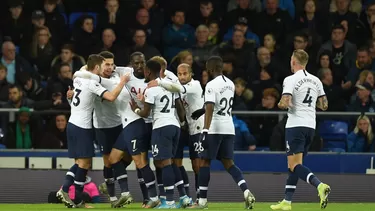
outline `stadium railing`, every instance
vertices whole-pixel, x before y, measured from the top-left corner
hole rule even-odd
[[[326,152],[312,152],[306,157],[305,162],[314,172],[329,173],[356,173],[360,174],[369,173],[374,173],[373,166],[373,160],[375,153],[348,153]],[[42,169],[67,169],[71,166],[72,160],[67,157],[67,150],[9,150],[5,149],[0,151],[0,168],[19,168]],[[284,152],[256,152],[235,152],[235,162],[243,171],[250,172],[286,172],[286,158]],[[233,114],[240,116],[278,116],[280,120],[288,113],[281,111],[234,111]],[[336,117],[340,118],[347,117],[356,117],[362,114],[359,112],[317,112],[317,117]],[[0,108],[0,114],[9,113],[9,121],[14,121],[18,109],[8,109]],[[103,162],[98,151],[93,162],[93,169],[102,170]],[[31,110],[34,114],[49,115],[59,113],[71,113],[68,111],[53,110],[43,111],[39,111]],[[212,163],[212,169],[218,171],[225,170],[220,163],[216,161]],[[184,163],[188,170],[192,170],[189,159],[184,159]],[[365,113],[369,116],[375,116],[375,113]],[[135,169],[134,165],[131,165],[128,170]],[[188,153],[185,151],[185,157],[188,157]],[[151,155],[149,160],[153,161]]]

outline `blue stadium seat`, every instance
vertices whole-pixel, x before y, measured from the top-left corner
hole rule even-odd
[[[329,120],[322,122],[319,127],[319,134],[324,141],[323,147],[323,151],[332,151],[337,152],[346,151],[346,143],[348,132],[348,125],[346,122],[338,121],[332,121]]]
[[[15,46],[16,50],[16,54],[18,55],[20,50],[20,47],[19,46]]]
[[[6,149],[6,146],[2,144],[0,144],[0,149]]]
[[[74,24],[76,21],[77,20],[83,15],[89,15],[93,17],[94,19],[94,27],[96,27],[97,19],[97,13],[87,12],[74,12],[69,15],[69,25],[70,29],[72,29],[74,25]]]
[[[255,151],[270,151],[270,148],[268,147],[256,147]]]

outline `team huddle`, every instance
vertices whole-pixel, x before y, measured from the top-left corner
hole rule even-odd
[[[134,161],[140,186],[144,199],[142,207],[163,209],[184,208],[208,209],[207,195],[210,178],[210,168],[211,160],[218,159],[243,192],[246,209],[253,209],[255,198],[248,188],[241,171],[233,162],[235,133],[231,112],[234,98],[235,87],[232,81],[223,75],[223,60],[215,56],[208,59],[206,68],[212,80],[207,83],[204,93],[199,81],[192,79],[193,72],[188,64],[180,64],[177,69],[177,76],[166,69],[168,63],[161,57],[154,57],[146,62],[143,54],[137,51],[131,55],[131,67],[115,67],[113,53],[107,52],[89,56],[86,66],[74,74],[73,89],[68,91],[67,95],[71,105],[71,114],[67,127],[68,149],[69,157],[75,159],[75,163],[66,174],[63,186],[57,193],[57,197],[69,208],[83,208],[87,206],[82,199],[83,188],[88,170],[95,155],[94,140],[96,140],[103,157],[104,165],[103,174],[105,182],[99,186],[101,192],[107,194],[112,208],[118,208],[134,202],[128,187],[128,177],[126,168]],[[292,57],[294,75],[287,77],[284,82],[283,96],[278,107],[289,110],[286,135],[289,175],[287,182],[285,199],[278,204],[270,207],[275,210],[290,210],[292,196],[299,178],[317,187],[321,201],[321,207],[326,208],[330,187],[322,182],[302,165],[302,159],[310,144],[315,127],[315,105],[325,111],[328,105],[320,80],[306,72],[299,52],[295,52]],[[195,178],[196,203],[193,203],[190,193],[188,176],[182,163],[184,146],[189,146],[189,153]],[[153,156],[156,176],[150,167],[147,154],[150,149]],[[73,184],[76,192],[74,201],[69,198],[68,191]],[[302,114],[309,117],[306,125],[299,125]],[[117,197],[115,190],[115,181],[120,185],[121,194]],[[178,204],[174,198],[174,190],[176,186],[179,194]],[[302,104],[298,104],[302,94],[306,94]]]

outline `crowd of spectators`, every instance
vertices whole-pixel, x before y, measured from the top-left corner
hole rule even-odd
[[[205,62],[210,56],[220,55],[224,62],[224,73],[235,82],[236,90],[233,110],[249,110],[278,111],[277,104],[280,97],[283,79],[290,74],[290,57],[295,49],[304,49],[310,56],[307,71],[319,77],[323,83],[329,103],[328,111],[350,111],[375,112],[374,72],[375,68],[375,3],[371,0],[110,0],[35,0],[29,1],[11,0],[0,2],[0,43],[2,43],[0,69],[0,103],[3,108],[22,108],[16,122],[3,121],[1,126],[5,132],[5,142],[8,148],[66,148],[65,130],[67,119],[67,115],[44,116],[42,121],[38,118],[30,118],[30,112],[26,107],[38,110],[69,110],[70,106],[66,99],[66,92],[72,85],[72,75],[84,65],[87,58],[90,54],[106,50],[114,53],[116,66],[127,66],[129,62],[129,55],[136,51],[142,52],[147,59],[159,55],[163,56],[169,63],[168,69],[175,73],[179,63],[186,63],[192,66],[195,79],[201,81],[202,87],[208,82],[208,75],[205,69]],[[254,150],[260,147],[268,147],[272,150],[284,150],[283,127],[285,120],[279,122],[278,117],[234,117],[238,139],[235,146],[239,150]],[[372,145],[373,137],[365,134],[372,133],[371,128],[361,136],[368,145]],[[313,149],[319,151],[322,147],[321,140],[318,136]],[[350,128],[360,135],[356,120]],[[370,151],[374,149],[363,147],[360,151]],[[373,119],[369,118],[369,127],[373,123]],[[36,123],[30,123],[35,119]]]

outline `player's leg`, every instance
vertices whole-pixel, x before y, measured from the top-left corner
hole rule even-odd
[[[174,157],[173,162],[174,168],[177,168],[180,172],[183,182],[183,188],[185,189],[185,193],[190,199],[189,179],[186,170],[183,165],[184,151],[185,146],[189,145],[188,144],[189,136],[188,131],[183,130],[179,130],[181,131],[179,140],[178,141],[177,150]],[[175,178],[179,181],[176,181],[176,185],[181,183],[178,178]],[[182,188],[179,186],[177,186],[177,188]],[[179,191],[180,193],[181,196],[181,191]],[[176,176],[177,177],[177,173]]]
[[[192,164],[192,168],[194,172],[195,177],[195,181],[196,199],[196,203],[198,203],[199,195],[199,189],[198,176],[200,165],[200,159],[198,155],[198,152],[201,151],[201,145],[199,142],[199,134],[194,134],[196,135],[191,135],[189,139],[189,153]]]
[[[247,183],[244,178],[241,170],[235,165],[233,161],[234,155],[234,135],[220,135],[222,136],[222,140],[219,149],[218,153],[217,158],[220,159],[224,167],[227,171],[232,177],[233,179],[240,188],[244,194],[245,204],[246,208],[248,209],[252,209],[255,202],[255,198],[248,188]]]
[[[83,195],[83,191],[85,183],[88,170],[91,168],[92,158],[94,155],[94,147],[93,150],[93,154],[90,158],[89,155],[83,155],[82,158],[77,158],[78,168],[76,172],[74,184],[75,188],[75,196],[74,203],[77,205],[74,207],[80,208],[85,207],[85,202],[84,202],[82,197]]]

